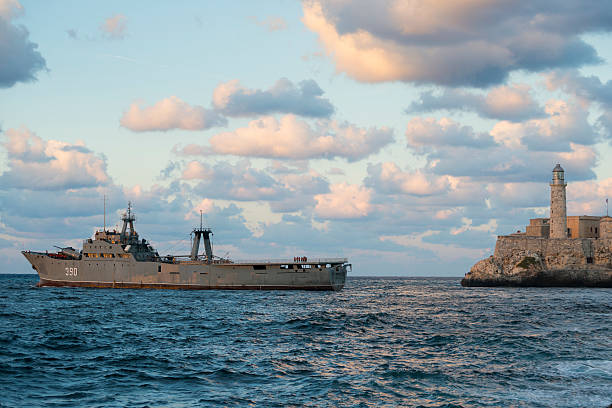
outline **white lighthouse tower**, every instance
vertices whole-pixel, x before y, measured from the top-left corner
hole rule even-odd
[[[553,170],[553,174],[552,181],[550,185],[551,189],[550,218],[550,238],[567,238],[567,222],[566,199],[566,184],[564,178],[564,170],[558,163]]]

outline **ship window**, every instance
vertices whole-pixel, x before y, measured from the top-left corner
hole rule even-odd
[[[285,264],[284,265],[280,265],[280,269],[289,269],[289,265]]]
[[[253,265],[253,269],[256,270],[266,270],[266,265]]]
[[[305,265],[300,265],[300,268],[303,269],[308,269],[312,268],[312,265],[307,264]]]

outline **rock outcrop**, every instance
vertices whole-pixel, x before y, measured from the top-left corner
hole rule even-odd
[[[498,236],[494,255],[476,263],[460,282],[464,286],[561,286],[612,287],[612,240],[584,238],[572,239],[553,239],[527,236],[523,235]]]

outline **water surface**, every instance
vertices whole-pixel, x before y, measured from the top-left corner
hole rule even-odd
[[[612,290],[572,288],[461,288],[458,279],[350,279],[342,292],[177,291],[69,288],[35,288],[36,275],[0,275],[0,406],[97,406],[101,407],[278,406],[573,407],[607,407],[612,401]]]

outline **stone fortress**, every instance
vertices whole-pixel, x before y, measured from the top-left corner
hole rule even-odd
[[[567,216],[566,203],[566,186],[563,168],[558,164],[554,167],[551,185],[550,218],[532,218],[525,232],[519,232],[504,236],[498,236],[494,254],[490,257],[480,261],[474,265],[460,283],[464,286],[579,286],[612,287],[612,216]]]

